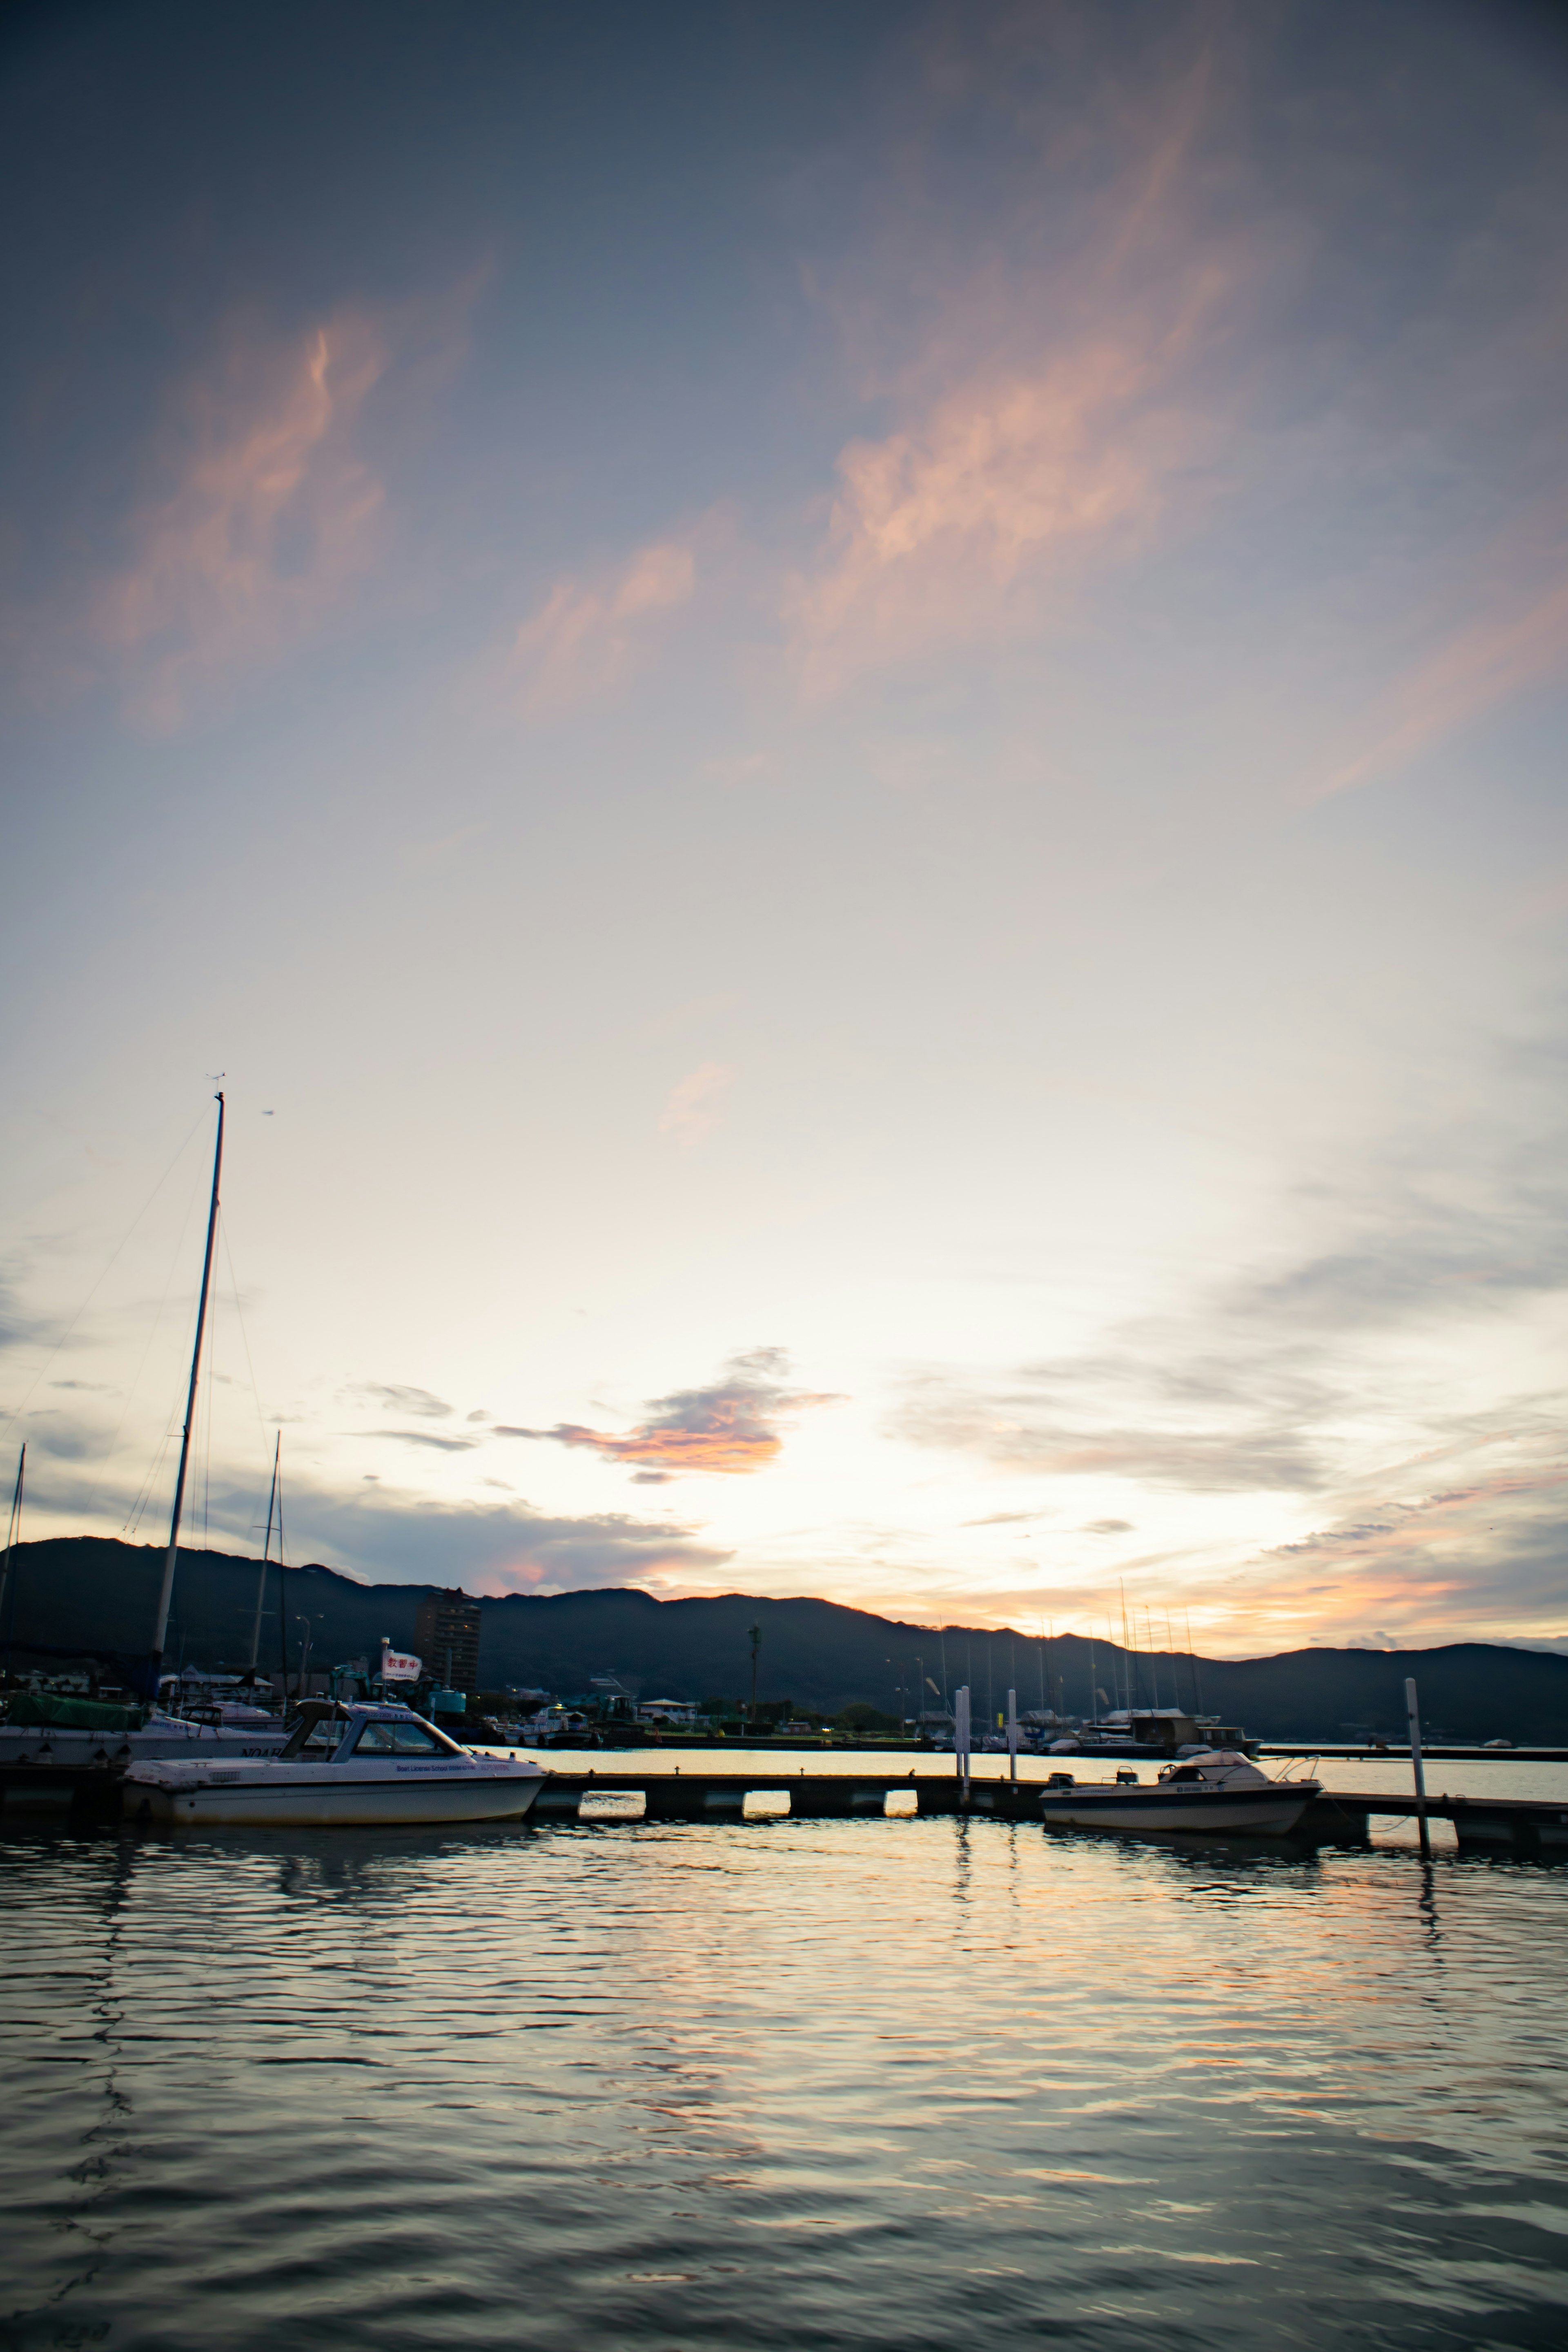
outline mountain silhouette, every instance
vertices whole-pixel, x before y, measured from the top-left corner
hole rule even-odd
[[[588,1691],[591,1677],[611,1672],[639,1683],[644,1696],[741,1699],[750,1692],[749,1628],[761,1625],[759,1698],[833,1714],[854,1701],[913,1712],[918,1693],[970,1685],[977,1724],[995,1717],[1012,1684],[1021,1709],[1047,1704],[1075,1715],[1098,1711],[1093,1692],[1207,1712],[1264,1738],[1339,1741],[1364,1735],[1405,1736],[1404,1677],[1416,1675],[1426,1738],[1568,1746],[1568,1658],[1476,1642],[1394,1653],[1321,1646],[1246,1660],[1194,1659],[1182,1653],[1131,1653],[1067,1632],[1047,1641],[1019,1631],[910,1624],[816,1598],[776,1600],[742,1594],[662,1601],[633,1587],[563,1593],[481,1598],[480,1685],[534,1686],[569,1696]],[[16,1547],[6,1612],[18,1664],[92,1656],[110,1665],[145,1655],[163,1558],[162,1548],[84,1537],[50,1538]],[[285,1569],[268,1568],[258,1662],[265,1672],[279,1666],[279,1576],[291,1675],[299,1669],[303,1618],[310,1621],[312,1669],[377,1654],[382,1638],[412,1648],[418,1601],[439,1584],[363,1583],[320,1563]],[[237,1671],[248,1664],[260,1562],[218,1551],[181,1550],[165,1661]]]

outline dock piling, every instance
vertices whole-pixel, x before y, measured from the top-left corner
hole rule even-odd
[[[1430,1844],[1421,1742],[1416,1684],[1414,1678],[1406,1677],[1405,1686],[1421,1853],[1424,1860],[1430,1860]]]

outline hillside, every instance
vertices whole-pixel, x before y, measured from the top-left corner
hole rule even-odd
[[[1047,1700],[1076,1714],[1091,1708],[1091,1684],[1111,1693],[1123,1672],[1123,1653],[1068,1633],[1047,1643],[1024,1633],[917,1626],[816,1599],[767,1600],[739,1594],[662,1602],[634,1588],[482,1600],[481,1680],[488,1688],[517,1684],[579,1694],[594,1675],[613,1671],[637,1680],[645,1696],[742,1697],[750,1689],[748,1628],[762,1626],[760,1696],[831,1712],[859,1699],[890,1709],[921,1682],[971,1683],[978,1716],[1002,1706],[1011,1681],[1024,1707]],[[1431,1736],[1568,1745],[1568,1658],[1469,1643],[1399,1654],[1316,1648],[1239,1662],[1138,1654],[1129,1664],[1138,1702],[1194,1703],[1265,1738],[1339,1740],[1366,1730],[1398,1736],[1404,1728],[1403,1678],[1414,1673]],[[129,1660],[145,1651],[163,1557],[159,1548],[79,1537],[18,1546],[7,1612],[20,1661],[28,1651]],[[321,1564],[281,1571],[290,1672],[298,1668],[302,1617],[310,1620],[313,1666],[374,1653],[383,1636],[410,1647],[418,1600],[436,1586],[361,1583]],[[248,1664],[260,1563],[220,1552],[182,1551],[168,1641],[169,1660],[235,1669]],[[279,1570],[268,1568],[259,1650],[264,1670],[279,1659]]]

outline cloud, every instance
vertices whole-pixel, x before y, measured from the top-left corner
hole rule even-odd
[[[1222,1312],[1249,1322],[1322,1334],[1411,1324],[1568,1286],[1568,1192],[1555,1175],[1542,1171],[1510,1189],[1510,1198],[1492,1205],[1455,1208],[1391,1177],[1376,1213],[1364,1215],[1347,1245],[1310,1256],[1283,1272],[1237,1279],[1221,1298]]]
[[[889,285],[902,277],[917,322],[898,364],[867,366],[868,390],[894,413],[891,428],[841,449],[826,537],[813,562],[789,582],[783,604],[791,652],[808,694],[832,693],[858,673],[1039,627],[1048,599],[1074,588],[1089,568],[1145,548],[1226,421],[1207,363],[1226,341],[1240,296],[1266,281],[1271,231],[1198,217],[1205,146],[1223,110],[1203,38],[1176,69],[1166,58],[1142,91],[1116,75],[1084,102],[1098,114],[1105,169],[1087,174],[1081,114],[1033,119],[1009,104],[1009,77],[1022,89],[1042,60],[1018,52],[1054,45],[1058,26],[1014,11],[998,41],[986,27],[944,61],[945,125],[925,124],[913,144],[935,157],[956,128],[984,129],[995,172],[1011,179],[1012,218],[956,237],[947,223],[966,197],[910,175],[910,249],[879,256],[882,276],[869,292],[852,286],[828,298],[852,345],[888,340]]]
[[[480,1438],[448,1437],[420,1431],[383,1429],[353,1433],[357,1435],[389,1440],[447,1453],[460,1453],[473,1450],[484,1441]]]
[[[1562,1397],[1513,1400],[1508,1411],[1457,1418],[1437,1433],[1442,1468],[1470,1467],[1475,1475],[1453,1484],[1424,1485],[1419,1475],[1436,1462],[1394,1463],[1363,1477],[1342,1507],[1305,1538],[1258,1553],[1214,1589],[1233,1620],[1252,1628],[1250,1647],[1299,1638],[1305,1622],[1329,1641],[1418,1647],[1434,1640],[1490,1639],[1562,1622],[1568,1610],[1568,1574],[1563,1541]]]
[[[658,1129],[689,1149],[706,1138],[718,1123],[721,1100],[736,1076],[730,1066],[708,1061],[687,1075],[673,1088],[658,1118]]]
[[[651,1402],[646,1420],[625,1435],[600,1432],[575,1424],[558,1424],[548,1431],[500,1426],[496,1435],[547,1440],[595,1452],[606,1461],[638,1465],[641,1482],[695,1474],[751,1475],[776,1460],[784,1444],[777,1423],[811,1409],[843,1402],[834,1395],[792,1390],[784,1381],[789,1360],[784,1350],[769,1348],[732,1357],[721,1380],[706,1388],[679,1392]]]
[[[973,1376],[936,1370],[910,1374],[891,1423],[894,1433],[921,1445],[962,1452],[1012,1474],[1104,1478],[1194,1494],[1318,1496],[1350,1515],[1347,1485],[1405,1456],[1480,1443],[1479,1422],[1449,1423],[1445,1385],[1518,1314],[1568,1290],[1568,1200],[1559,1137],[1533,1123],[1526,1143],[1514,1140],[1508,1106],[1498,1097],[1485,1137],[1464,1129],[1407,1135],[1399,1162],[1368,1166],[1357,1193],[1335,1202],[1318,1193],[1300,1204],[1330,1244],[1205,1281],[1179,1313],[1136,1318],[1108,1328],[1092,1347]],[[1436,1184],[1413,1169],[1443,1171]]]
[[[615,691],[649,650],[658,623],[692,599],[697,581],[697,552],[690,540],[668,539],[640,548],[619,572],[595,587],[570,577],[555,582],[540,610],[516,631],[506,667],[506,697],[526,715],[534,718],[563,713],[587,698]]]
[[[879,443],[854,442],[842,452],[826,551],[814,575],[792,583],[785,613],[807,689],[830,691],[856,669],[910,661],[1039,618],[1027,592],[1094,551],[1141,541],[1163,503],[1163,479],[1192,446],[1191,426],[1152,406],[1158,354],[1110,338],[1040,362],[1032,373],[1004,367],[979,374],[934,403],[918,420]]]
[[[494,1594],[605,1587],[717,1575],[732,1555],[701,1540],[690,1527],[609,1512],[571,1517],[538,1510],[523,1499],[450,1502],[382,1481],[336,1486],[297,1468],[289,1485],[289,1558],[291,1562],[319,1560],[369,1581],[436,1581]],[[133,1497],[102,1469],[75,1459],[53,1463],[41,1457],[33,1492],[33,1531],[53,1520],[60,1532],[78,1533],[97,1519],[108,1533],[117,1533]],[[215,1468],[210,1488],[203,1487],[203,1541],[247,1554],[258,1553],[266,1490],[250,1476],[221,1476]]]
[[[0,1352],[41,1342],[51,1337],[52,1327],[24,1309],[20,1302],[20,1286],[12,1275],[0,1273]]]
[[[113,1430],[85,1428],[74,1422],[51,1427],[39,1424],[59,1420],[52,1408],[47,1412],[29,1414],[26,1425],[29,1455],[39,1454],[68,1462],[90,1462],[107,1459],[114,1448],[115,1435]]]
[[[1537,1364],[1568,1278],[1567,1221],[1556,1139],[1532,1132],[1523,1147],[1510,1140],[1502,1107],[1469,1151],[1431,1137],[1406,1139],[1420,1165],[1442,1169],[1441,1192],[1390,1169],[1368,1170],[1364,1195],[1330,1208],[1343,1239],[1281,1265],[1206,1283],[1182,1311],[1111,1327],[1095,1347],[967,1379],[939,1371],[910,1380],[893,1432],[921,1444],[955,1448],[1006,1474],[1116,1482],[1100,1507],[1150,1491],[1237,1498],[1218,1520],[1149,1500],[1139,1558],[1117,1561],[1155,1603],[1176,1584],[1211,1640],[1254,1654],[1318,1638],[1419,1644],[1441,1639],[1552,1638],[1568,1612],[1568,1574],[1563,1541],[1564,1397],[1552,1391],[1501,1390],[1498,1363]],[[1052,1608],[1092,1612],[1106,1603],[1091,1570],[1075,1585],[1070,1557],[1050,1579]],[[1082,1535],[1131,1535],[1132,1513],[1110,1510],[1080,1525]],[[1260,1531],[1283,1526],[1303,1531],[1258,1545]]]
[[[374,1382],[356,1383],[352,1392],[384,1408],[423,1417],[435,1418],[449,1417],[455,1409],[451,1405],[423,1388],[409,1385]]]
[[[1313,1491],[1324,1486],[1330,1474],[1312,1424],[1329,1392],[1285,1360],[1264,1362],[1195,1356],[1181,1365],[1151,1358],[1148,1339],[1131,1336],[1122,1350],[1033,1364],[972,1386],[945,1374],[913,1376],[892,1422],[893,1433],[919,1445],[968,1453],[1005,1470],[1060,1476],[1111,1477],[1198,1493]]]
[[[1555,548],[1550,574],[1520,590],[1521,550],[1509,563],[1467,567],[1467,582],[1493,571],[1492,593],[1479,610],[1444,635],[1434,649],[1395,680],[1368,723],[1371,742],[1331,772],[1320,789],[1322,795],[1350,789],[1397,770],[1426,750],[1457,733],[1493,708],[1536,686],[1568,674],[1568,552]]]
[[[172,483],[133,517],[132,561],[99,589],[95,629],[121,668],[132,717],[156,732],[178,728],[200,689],[277,656],[342,604],[353,583],[369,570],[381,548],[384,487],[353,445],[363,404],[389,364],[385,334],[366,315],[342,310],[281,343],[250,331],[235,332],[219,363],[184,389],[173,434]]]

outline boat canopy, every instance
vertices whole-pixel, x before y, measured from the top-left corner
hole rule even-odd
[[[1212,1782],[1217,1780],[1230,1785],[1265,1784],[1268,1779],[1245,1754],[1235,1750],[1204,1750],[1187,1754],[1163,1770],[1159,1776],[1160,1784]]]
[[[335,1700],[307,1700],[301,1703],[298,1718],[277,1760],[289,1763],[304,1758],[319,1761],[327,1754],[335,1761],[345,1761],[350,1755],[438,1752],[459,1755],[467,1751],[407,1706],[380,1702],[346,1702]]]

